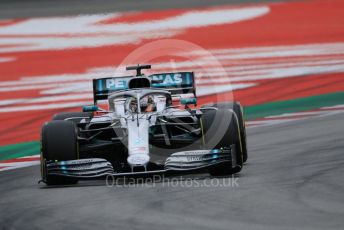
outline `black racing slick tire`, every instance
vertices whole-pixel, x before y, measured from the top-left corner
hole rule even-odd
[[[76,117],[74,118],[76,119],[69,119],[76,123],[79,123],[82,119],[87,118],[92,118],[93,114],[92,112],[63,112],[61,113],[56,114],[53,116],[53,120],[63,120]]]
[[[243,156],[242,145],[240,137],[239,126],[238,121],[235,114],[231,111],[226,109],[220,109],[216,110],[209,110],[204,113],[201,118],[206,148],[208,149],[221,148],[228,148],[234,144],[235,146],[236,162],[236,166],[232,167],[232,162],[225,163],[209,168],[209,173],[213,176],[220,176],[229,175],[240,172],[242,168],[243,164]]]
[[[73,122],[69,121],[60,121],[56,120],[45,123],[42,128],[41,135],[41,170],[43,181],[48,185],[62,185],[75,184],[79,181],[77,179],[58,176],[52,175],[48,175],[46,166],[47,162],[52,162],[78,159],[78,148],[77,131],[76,126]]]
[[[247,141],[246,134],[246,130],[243,112],[242,106],[237,102],[220,102],[218,103],[208,104],[201,106],[204,107],[214,107],[220,109],[229,109],[233,110],[236,114],[239,122],[240,132],[242,142],[243,154],[243,160],[244,164],[246,162],[248,158]]]

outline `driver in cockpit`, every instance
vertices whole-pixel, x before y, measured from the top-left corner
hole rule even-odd
[[[147,96],[143,98],[141,98],[140,102],[140,106],[141,112],[153,112],[155,109],[155,104],[154,100],[152,96]],[[136,99],[131,99],[129,107],[132,112],[138,112],[138,108],[137,101]]]

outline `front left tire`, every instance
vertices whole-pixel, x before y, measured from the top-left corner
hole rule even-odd
[[[231,162],[222,163],[213,167],[208,170],[212,176],[224,176],[229,175],[240,172],[242,168],[243,164],[243,153],[242,144],[240,136],[240,130],[238,120],[235,113],[229,110],[225,109],[220,109],[216,110],[211,110],[204,112],[201,118],[202,127],[204,135],[205,143],[207,149],[213,149],[230,148],[233,144],[235,147],[235,152],[236,164],[234,168]]]
[[[240,129],[240,133],[242,142],[243,154],[243,162],[246,163],[248,158],[247,142],[246,131],[245,123],[244,118],[243,109],[239,102],[220,102],[219,103],[215,103],[203,105],[202,108],[209,107],[214,107],[218,109],[224,109],[233,110],[236,114],[237,116]]]

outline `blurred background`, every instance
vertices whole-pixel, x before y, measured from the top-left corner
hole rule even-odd
[[[159,55],[153,60],[141,60],[152,63],[152,72],[192,70],[197,75],[197,91],[200,103],[223,100],[229,97],[239,101],[245,106],[246,118],[250,120],[283,113],[310,110],[340,104],[344,83],[342,79],[344,70],[343,61],[344,48],[343,39],[342,1],[261,1],[247,0],[227,1],[223,0],[209,1],[96,1],[48,1],[31,0],[23,1],[5,1],[0,2],[0,110],[1,132],[7,134],[0,137],[0,146],[22,143],[27,151],[29,146],[33,153],[37,153],[40,126],[45,121],[49,120],[54,113],[66,110],[79,110],[82,105],[92,103],[91,78],[114,76],[117,68],[131,53],[148,43],[165,39],[174,39],[189,42],[209,53],[209,57],[202,57],[198,51],[185,48],[184,58],[176,57],[176,53],[155,50]],[[224,73],[210,63],[210,58],[215,58],[223,68]]]
[[[287,148],[291,143],[300,143],[292,147],[302,152],[302,156],[328,145],[338,154],[342,151],[338,144],[342,143],[343,135],[340,129],[343,125],[342,117],[328,118],[324,124],[303,122],[310,118],[327,116],[344,112],[344,0],[297,0],[293,1],[225,0],[177,0],[171,1],[149,0],[136,1],[90,0],[62,0],[56,1],[34,0],[1,0],[0,5],[0,171],[16,172],[9,170],[39,164],[39,142],[41,125],[52,118],[53,114],[63,111],[80,111],[82,105],[92,104],[92,79],[125,74],[122,64],[130,64],[130,55],[135,55],[143,46],[166,40],[171,49],[156,48],[152,59],[149,52],[142,56],[142,64],[152,64],[151,72],[176,71],[195,71],[199,105],[229,99],[240,101],[244,108],[247,127],[262,127],[283,124],[267,131],[250,131],[248,138],[250,151],[254,153],[251,161],[262,168],[251,167],[251,175],[262,174],[266,176],[271,174],[264,170],[279,162],[290,162],[289,166],[282,164],[280,168],[290,168],[296,158],[284,159]],[[314,221],[324,217],[304,212],[307,208],[292,207],[283,215],[288,216],[292,211],[303,210],[304,220]],[[271,207],[254,202],[245,206],[249,211],[256,204],[260,211]],[[34,170],[8,174],[20,178],[38,170],[37,165]],[[328,203],[316,202],[309,206],[323,209]],[[308,164],[310,158],[297,158],[299,163]],[[331,218],[329,214],[328,224],[321,225],[322,229],[329,229]],[[295,224],[302,226],[302,220],[295,215]],[[286,179],[281,173],[279,179],[271,178],[270,182]],[[280,205],[277,201],[274,211],[278,213]],[[337,201],[327,207],[339,207]],[[187,42],[190,46],[183,47],[180,42]],[[317,144],[319,148],[307,149]],[[289,221],[277,219],[284,224]],[[263,145],[268,139],[270,145]],[[269,163],[265,159],[275,159]],[[276,201],[281,198],[275,194]],[[336,133],[328,134],[333,129]],[[255,217],[251,218],[253,226]],[[310,134],[317,135],[311,138]]]

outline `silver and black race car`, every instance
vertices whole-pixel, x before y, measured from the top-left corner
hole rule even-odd
[[[94,104],[90,106],[83,106],[83,112],[67,112],[56,114],[52,120],[43,125],[41,133],[41,167],[42,179],[47,185],[68,184],[73,184],[82,179],[102,178],[109,175],[114,176],[129,176],[199,170],[208,172],[212,175],[228,175],[240,172],[247,158],[246,137],[242,106],[236,102],[227,102],[205,105],[198,109],[197,104],[195,83],[193,72],[162,73],[146,76],[141,73],[141,69],[150,69],[150,65],[127,66],[127,70],[136,70],[136,76],[130,76],[93,79]],[[107,109],[101,109],[98,104],[107,100]]]

